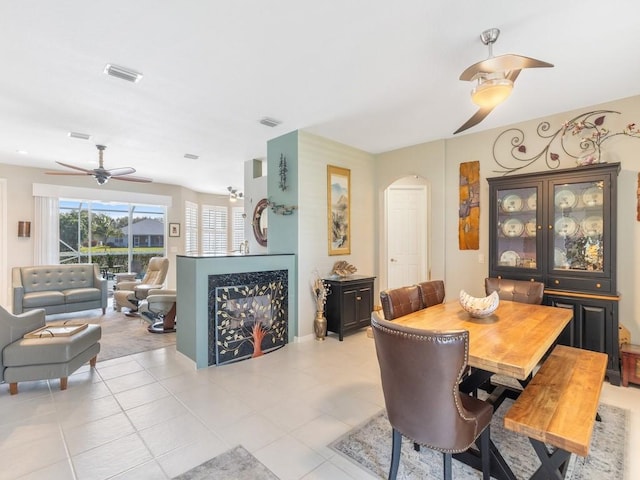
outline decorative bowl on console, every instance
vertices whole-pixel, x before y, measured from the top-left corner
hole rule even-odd
[[[491,315],[497,308],[499,304],[499,297],[497,292],[492,292],[489,296],[478,298],[470,295],[463,290],[461,290],[459,296],[459,301],[463,309],[475,318],[483,318]]]

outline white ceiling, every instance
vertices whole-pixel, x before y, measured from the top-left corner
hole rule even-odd
[[[502,32],[493,54],[517,53],[553,63],[556,68],[523,70],[512,96],[469,133],[634,95],[639,93],[640,63],[636,57],[640,39],[640,4],[637,0],[597,1],[560,1],[485,0],[481,2],[445,0],[208,0],[0,0],[0,162],[56,169],[56,160],[91,168],[98,166],[95,144],[106,144],[105,168],[133,166],[139,175],[209,193],[225,193],[228,185],[243,187],[243,161],[265,157],[267,140],[299,128],[374,153],[447,137],[476,111],[468,96],[472,85],[457,78],[466,67],[487,57],[487,49],[479,40],[480,31],[497,26]],[[107,76],[102,71],[108,62],[142,72],[145,76],[137,85]],[[257,123],[265,115],[284,122],[273,129]],[[89,141],[68,138],[69,131],[93,134]],[[198,160],[184,159],[185,152],[200,155]]]

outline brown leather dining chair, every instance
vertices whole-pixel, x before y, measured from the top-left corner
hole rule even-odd
[[[479,443],[482,464],[483,480],[490,480],[490,424],[494,408],[487,402],[459,393],[458,384],[467,366],[468,358],[468,331],[430,331],[411,328],[376,317],[372,317],[372,328],[381,375],[382,385],[388,418],[392,428],[392,456],[388,480],[394,480],[398,472],[403,435],[415,443],[443,453],[445,479],[451,479],[452,454],[467,451],[475,442]]]
[[[422,306],[422,308],[427,308],[431,306],[443,303],[445,296],[445,288],[443,280],[433,280],[431,281],[422,282],[418,284],[420,291]]]
[[[422,301],[419,287],[415,285],[385,290],[380,292],[380,298],[385,319],[390,320],[418,311],[422,308]]]
[[[544,292],[544,286],[543,282],[495,278],[490,277],[485,279],[485,291],[487,296],[496,290],[500,299],[530,304],[542,304]]]

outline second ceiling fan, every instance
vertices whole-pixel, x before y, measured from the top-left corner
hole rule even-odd
[[[553,67],[553,64],[532,58],[514,54],[507,54],[493,57],[493,45],[498,39],[500,32],[499,28],[492,28],[482,32],[480,37],[483,44],[488,46],[490,56],[485,60],[475,63],[463,71],[459,78],[464,81],[478,81],[471,93],[472,99],[480,108],[470,119],[453,133],[456,134],[474,126],[483,120],[494,108],[508,97],[513,89],[513,85],[521,70],[527,68]]]

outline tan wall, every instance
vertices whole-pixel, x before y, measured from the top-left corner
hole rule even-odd
[[[15,266],[32,265],[34,257],[34,243],[33,235],[38,226],[33,222],[34,216],[33,183],[37,183],[112,190],[122,192],[122,201],[127,202],[127,192],[163,195],[172,197],[172,206],[167,209],[167,223],[180,223],[184,229],[184,202],[187,200],[201,204],[224,205],[228,204],[228,197],[223,195],[211,195],[192,191],[179,186],[155,183],[147,184],[135,184],[112,181],[103,186],[98,186],[86,177],[47,176],[42,169],[22,167],[0,163],[0,178],[6,179],[7,193],[7,218],[0,221],[6,221],[7,229],[6,243],[7,251],[7,262],[3,273],[6,284],[6,297],[10,302],[9,296],[11,268]],[[167,255],[170,260],[170,267],[167,279],[167,287],[175,288],[176,255],[184,253],[184,233],[179,237],[167,237]],[[28,220],[32,222],[32,238],[17,238],[17,223],[21,220]]]
[[[329,275],[334,263],[339,260],[344,260],[357,267],[357,274],[377,276],[377,270],[374,263],[375,253],[375,173],[373,156],[363,151],[304,132],[299,132],[298,148],[299,208],[298,282],[299,286],[298,323],[298,337],[313,334],[313,321],[315,314],[315,304],[311,295],[310,282],[312,273],[316,268],[321,276]],[[351,255],[328,256],[327,169],[327,164],[350,169],[351,189]]]
[[[474,295],[483,295],[483,280],[488,270],[488,265],[477,262],[479,252],[488,262],[488,185],[485,178],[499,175],[494,172],[498,167],[493,157],[492,148],[497,136],[507,127],[453,138],[446,141],[445,179],[446,187],[445,215],[446,219],[445,235],[446,277],[448,295],[463,289]],[[618,210],[617,241],[618,263],[617,285],[621,295],[619,320],[631,331],[633,341],[640,342],[640,295],[636,295],[640,284],[640,223],[636,219],[637,199],[636,195],[638,171],[640,167],[640,138],[618,136],[603,143],[603,154],[607,161],[621,163],[621,171],[618,178]],[[458,195],[459,163],[479,159],[481,166],[480,251],[461,251],[457,249]],[[530,155],[540,150],[547,141],[541,139],[534,133],[542,120],[549,121],[553,131],[575,115],[598,109],[606,109],[621,112],[621,115],[606,115],[605,125],[613,132],[619,132],[629,123],[636,122],[640,124],[640,96],[630,98],[568,112],[515,125],[525,133],[525,144]],[[548,170],[542,159],[527,168],[521,173]],[[575,160],[563,155],[560,168],[575,168]],[[508,146],[498,150],[500,158],[506,158]],[[553,151],[561,152],[559,147],[554,147]]]

